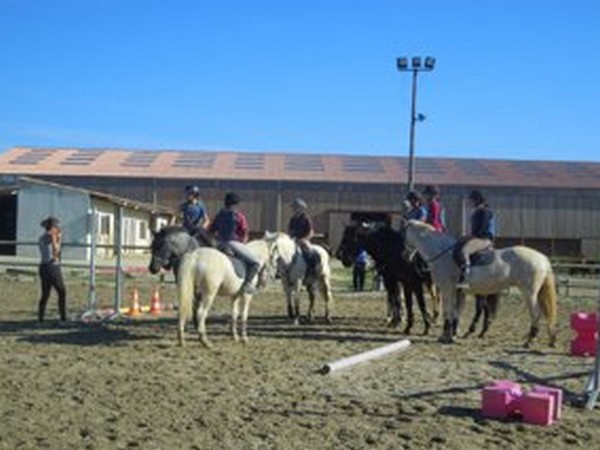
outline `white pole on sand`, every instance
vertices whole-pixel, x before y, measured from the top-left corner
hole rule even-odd
[[[385,356],[391,353],[405,350],[410,346],[410,342],[407,338],[390,344],[367,351],[345,358],[326,364],[321,368],[320,372],[323,374],[327,374],[336,371],[361,363]]]

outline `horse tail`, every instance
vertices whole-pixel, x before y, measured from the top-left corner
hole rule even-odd
[[[180,264],[177,282],[177,286],[179,305],[179,315],[184,321],[192,317],[193,302],[195,290],[195,279],[193,271],[195,270],[196,266],[194,253],[184,255]]]
[[[551,345],[553,346],[556,338],[554,329],[555,330],[557,318],[557,300],[556,285],[554,273],[550,269],[538,293],[538,302],[543,313],[548,323],[548,331]]]

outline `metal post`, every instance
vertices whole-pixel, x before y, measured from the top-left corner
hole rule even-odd
[[[88,212],[88,231],[90,236],[89,273],[88,302],[87,309],[82,316],[82,319],[86,319],[92,317],[99,319],[96,289],[96,258],[97,248],[96,235],[97,233],[96,228],[97,214],[95,206]]]
[[[417,77],[418,71],[413,69],[412,86],[411,117],[410,124],[409,149],[408,183],[408,190],[411,191],[414,189],[415,158],[414,150],[415,142],[415,127],[417,119],[416,112],[417,81]]]
[[[106,318],[105,320],[113,320],[121,315],[122,297],[123,269],[122,259],[123,247],[123,206],[119,205],[117,209],[117,215],[115,223],[114,242],[116,253],[115,280],[115,290],[114,309],[113,314]]]

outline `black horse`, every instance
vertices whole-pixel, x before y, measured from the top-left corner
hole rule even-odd
[[[402,285],[405,299],[407,314],[407,321],[404,333],[409,334],[414,324],[413,299],[413,294],[415,295],[423,318],[424,326],[424,334],[428,333],[432,320],[426,308],[423,286],[427,284],[431,289],[432,283],[429,272],[422,271],[419,266],[410,260],[406,252],[402,235],[387,225],[379,226],[374,226],[363,224],[355,224],[346,227],[339,247],[335,255],[347,268],[352,265],[359,252],[363,249],[373,258],[379,271],[382,276],[387,293],[388,307],[392,314],[390,326],[397,326],[401,323],[402,309],[400,299],[400,284]]]

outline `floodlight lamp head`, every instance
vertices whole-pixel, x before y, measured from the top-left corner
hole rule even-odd
[[[413,69],[417,69],[421,68],[421,57],[413,57],[412,60],[412,67]]]
[[[435,65],[436,60],[434,57],[428,56],[427,58],[426,56],[424,63],[424,67],[428,70],[433,70]]]
[[[408,58],[404,57],[399,57],[401,58],[397,58],[397,66],[398,70],[403,71],[408,69]]]

